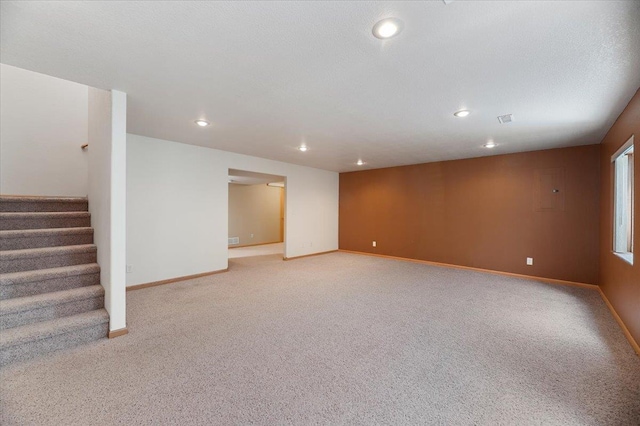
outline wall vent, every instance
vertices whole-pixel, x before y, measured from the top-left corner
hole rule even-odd
[[[497,117],[500,123],[503,124],[509,123],[514,121],[514,119],[512,114],[505,114],[507,115],[502,115]]]
[[[234,245],[239,244],[239,237],[232,237],[228,238],[228,245]]]

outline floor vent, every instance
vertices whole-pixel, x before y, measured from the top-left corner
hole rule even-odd
[[[228,245],[234,245],[239,244],[239,237],[232,237],[228,238]]]

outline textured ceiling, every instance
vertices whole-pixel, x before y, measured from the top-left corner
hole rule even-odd
[[[337,171],[358,170],[354,162],[361,157],[372,168],[594,143],[598,143],[640,85],[640,1],[518,1],[394,2],[53,2],[1,2],[0,60],[4,63],[101,88],[128,92],[128,132]],[[404,20],[404,31],[390,41],[373,38],[370,28],[380,19],[393,16]],[[496,116],[513,112],[516,122],[499,125]],[[451,115],[463,107],[473,113],[463,120]],[[203,117],[213,124],[201,129],[192,122]],[[491,151],[481,147],[491,138],[499,145]],[[304,142],[310,150],[303,154],[295,148]]]

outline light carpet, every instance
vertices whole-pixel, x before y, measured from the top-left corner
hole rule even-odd
[[[277,255],[230,260],[230,272],[128,293],[128,336],[105,340],[1,369],[0,424],[102,425],[111,424],[298,424],[406,424],[479,425],[485,424],[640,425],[640,362],[595,290],[546,284],[516,278],[343,253],[336,253],[284,262]]]
[[[284,243],[275,243],[271,244],[266,244],[254,246],[240,247],[230,247],[228,251],[228,257],[232,259],[234,258],[249,257],[261,256],[275,254],[279,254],[281,260],[284,253]]]

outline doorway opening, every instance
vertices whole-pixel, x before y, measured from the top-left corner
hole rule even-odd
[[[284,258],[285,248],[285,232],[286,178],[282,176],[259,173],[234,169],[229,169],[229,176],[228,249],[229,259],[255,256],[278,255]]]

